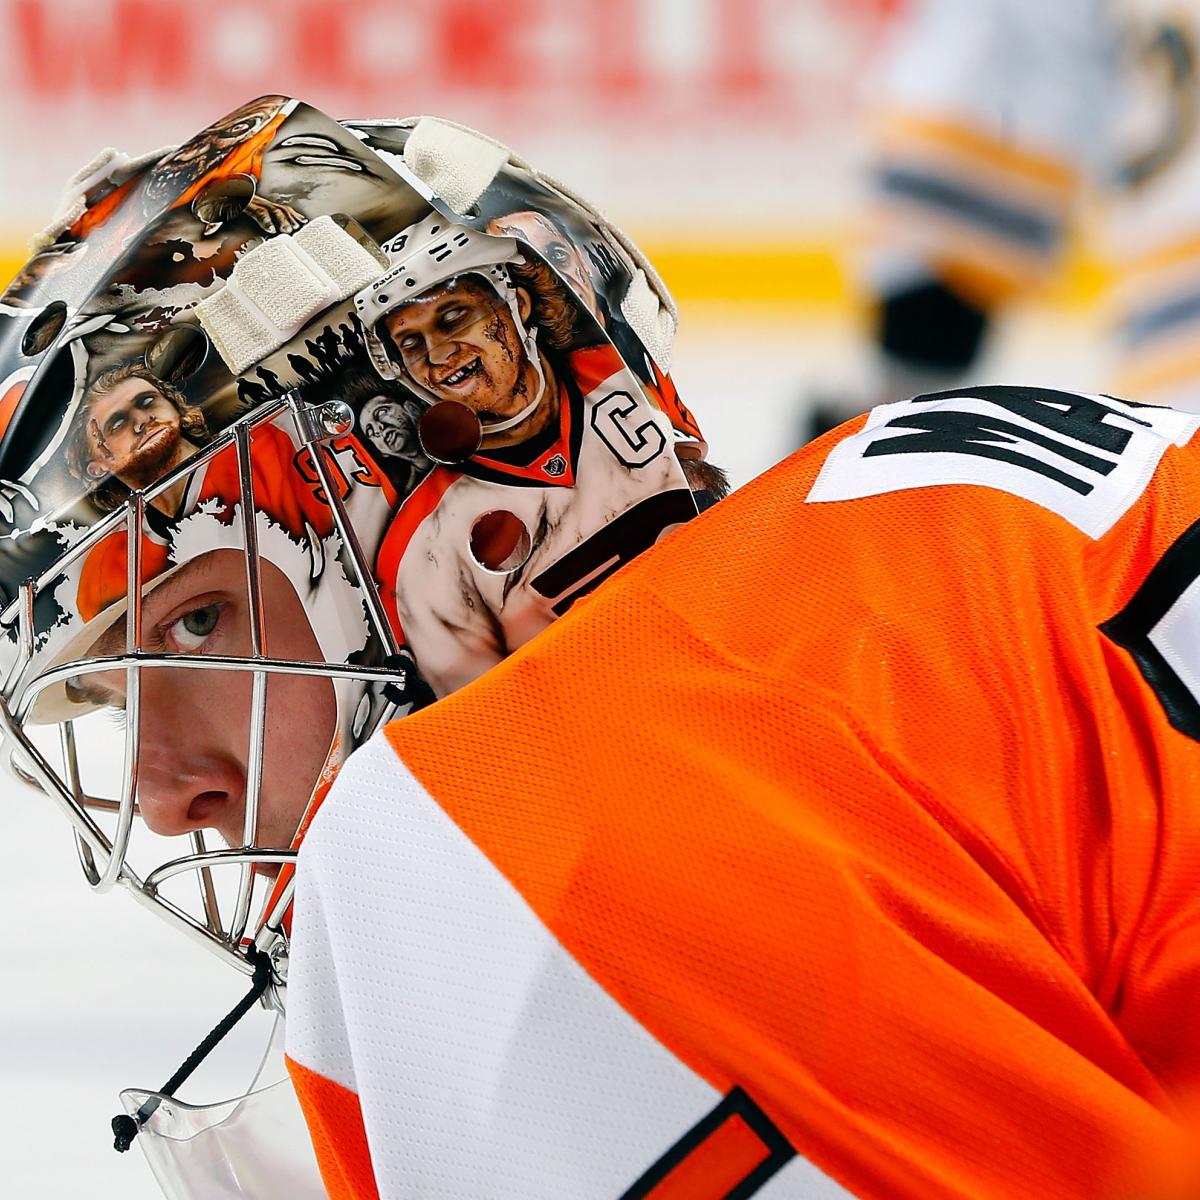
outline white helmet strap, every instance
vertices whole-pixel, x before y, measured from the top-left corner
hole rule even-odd
[[[517,426],[527,419],[535,412],[543,397],[546,385],[545,375],[537,345],[537,336],[538,330],[536,326],[526,327],[520,316],[515,294],[510,294],[507,298],[508,306],[519,333],[526,356],[538,377],[538,385],[532,400],[515,415],[496,422],[480,422],[484,436],[504,432]]]

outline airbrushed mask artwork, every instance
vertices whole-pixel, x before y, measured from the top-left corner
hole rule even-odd
[[[84,872],[98,891],[119,885],[248,973],[247,948],[284,953],[295,846],[340,764],[382,721],[467,683],[530,639],[624,563],[697,511],[682,462],[702,459],[706,446],[668,376],[676,313],[668,294],[634,245],[577,198],[482,136],[438,120],[338,123],[298,101],[270,95],[247,104],[171,152],[136,162],[105,156],[75,179],[61,216],[0,301],[0,637],[5,756],[71,819]]]

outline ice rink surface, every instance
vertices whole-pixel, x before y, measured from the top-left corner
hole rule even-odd
[[[5,975],[0,1000],[0,1161],[4,1166],[0,1193],[15,1200],[87,1197],[151,1200],[160,1194],[137,1148],[123,1156],[113,1152],[108,1124],[123,1086],[159,1087],[243,992],[242,978],[119,893],[95,898],[82,881],[67,825],[37,794],[4,777],[6,818],[0,848],[0,908],[4,922]],[[858,336],[846,320],[791,311],[702,306],[685,310],[674,370],[677,385],[704,427],[714,460],[726,465],[738,486],[793,450],[805,396],[864,388],[868,373]],[[1092,322],[1035,309],[1012,319],[978,373],[980,382],[1031,383],[1092,391],[1104,387],[1104,356]],[[267,1014],[255,1010],[181,1095],[194,1103],[221,1100],[244,1086],[268,1034]],[[123,738],[114,724],[111,743],[118,751]]]

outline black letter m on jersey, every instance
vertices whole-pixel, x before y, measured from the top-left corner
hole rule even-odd
[[[1006,492],[1059,515],[1093,539],[1101,536],[1137,501],[1169,447],[1184,445],[1200,427],[1200,416],[1171,409],[1125,402],[1112,397],[1085,395],[1035,387],[993,386],[945,391],[875,408],[857,431],[830,446],[806,503],[848,502],[910,490],[955,486],[977,486]]]
[[[1010,386],[991,386],[926,394],[910,402],[915,405],[962,397],[989,402],[1046,429],[1044,434],[994,415],[955,409],[911,410],[883,424],[882,429],[911,429],[919,431],[907,436],[888,437],[870,443],[863,457],[923,453],[967,454],[994,459],[1030,470],[1086,496],[1096,484],[1083,476],[1088,472],[1104,476],[1116,467],[1116,458],[1101,457],[1063,440],[1063,436],[1118,457],[1132,438],[1132,431],[1105,421],[1120,411],[1090,397],[1050,389]],[[1028,451],[1035,446],[1062,460],[1059,466]],[[1067,470],[1072,464],[1083,471]],[[1121,417],[1137,420],[1122,412]]]

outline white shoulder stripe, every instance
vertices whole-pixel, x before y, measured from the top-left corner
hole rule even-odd
[[[348,762],[307,837],[300,859],[289,987],[288,1050],[294,1060],[358,1092],[380,1191],[384,1196],[575,1198],[617,1196],[721,1098],[626,1014],[559,945],[507,881],[447,817],[395,755],[386,739],[378,735]]]

